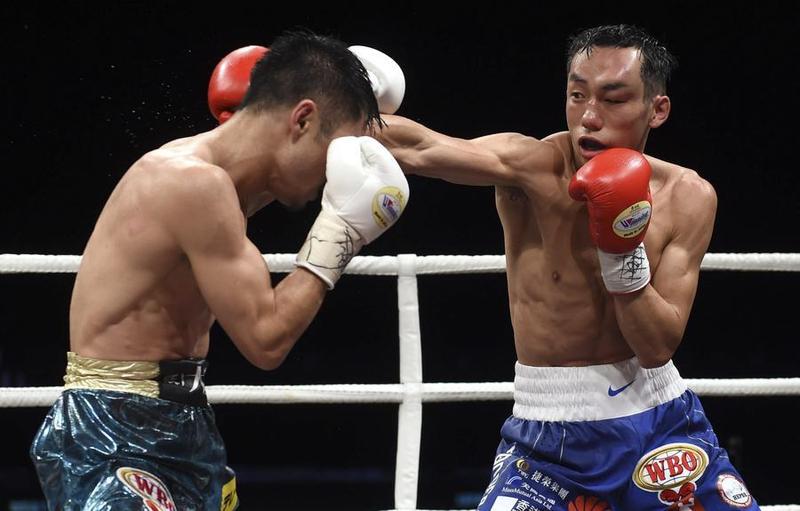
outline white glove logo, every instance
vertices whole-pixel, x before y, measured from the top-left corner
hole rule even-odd
[[[378,227],[385,229],[392,225],[400,216],[404,209],[406,202],[403,192],[399,188],[391,186],[381,187],[375,194],[372,203],[372,209],[373,217]]]

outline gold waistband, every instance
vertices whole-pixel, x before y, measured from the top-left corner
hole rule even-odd
[[[67,371],[64,377],[65,389],[74,389],[78,388],[99,389],[134,393],[154,398],[159,396],[159,385],[156,379],[159,375],[159,366],[158,362],[140,361],[112,361],[80,356],[72,352],[67,352]]]

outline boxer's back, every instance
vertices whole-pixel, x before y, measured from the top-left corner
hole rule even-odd
[[[189,263],[164,221],[167,215],[178,215],[181,222],[192,222],[191,218],[180,219],[181,208],[172,191],[176,187],[191,186],[191,176],[186,175],[200,162],[193,156],[189,141],[178,141],[143,157],[130,168],[110,196],[99,217],[85,250],[74,288],[70,312],[71,350],[86,356],[115,360],[156,360],[206,355],[208,340],[208,331],[213,319],[193,277]]]

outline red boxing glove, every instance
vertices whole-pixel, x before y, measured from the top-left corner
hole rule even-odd
[[[250,83],[250,74],[255,64],[269,49],[261,46],[251,45],[233,51],[227,55],[218,63],[213,72],[208,87],[208,103],[211,113],[221,124],[227,121],[233,114],[244,98]]]
[[[627,293],[643,288],[650,280],[649,264],[642,244],[651,216],[652,204],[649,183],[652,171],[649,164],[642,154],[634,150],[623,148],[613,148],[602,152],[590,160],[575,173],[569,184],[569,195],[576,200],[587,201],[591,235],[597,247],[604,281],[608,290],[613,293]]]
[[[649,186],[651,171],[649,163],[638,151],[622,148],[613,148],[602,152],[590,160],[577,171],[569,185],[569,195],[576,200],[587,201],[590,220],[590,232],[597,247],[607,252],[620,254],[631,251],[643,240],[650,221],[652,202]]]

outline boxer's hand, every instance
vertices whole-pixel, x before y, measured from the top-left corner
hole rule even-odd
[[[649,263],[644,248],[643,241],[651,217],[652,202],[649,186],[651,171],[650,165],[640,152],[624,148],[613,148],[602,152],[590,160],[577,171],[569,185],[569,194],[574,200],[587,201],[591,235],[597,247],[603,279],[606,287],[611,294],[623,294],[638,290],[647,285],[650,279]]]
[[[208,103],[211,113],[221,124],[227,121],[234,113],[244,98],[250,83],[250,74],[256,62],[269,50],[265,47],[252,45],[237,49],[228,54],[218,63],[213,72],[208,87]]]
[[[348,48],[359,59],[368,73],[371,84],[378,103],[380,113],[387,114],[392,114],[397,111],[404,97],[405,87],[404,75],[399,65],[387,55],[370,47],[362,46],[352,46]]]
[[[395,223],[403,211],[409,196],[409,188],[405,177],[398,164],[386,148],[373,138],[348,136],[334,139],[330,144],[327,155],[326,184],[323,190],[321,211],[308,234],[305,242],[297,256],[295,264],[306,268],[317,275],[332,289],[346,266],[363,245],[374,240]]]

